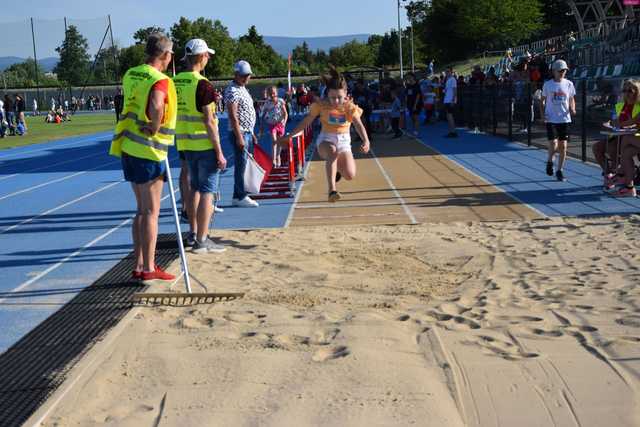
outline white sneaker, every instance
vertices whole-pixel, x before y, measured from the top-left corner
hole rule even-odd
[[[214,206],[214,212],[217,213],[223,213],[224,211],[224,209],[218,206]]]
[[[238,207],[244,207],[248,208],[249,207],[254,208],[259,206],[259,204],[248,196],[246,196],[243,200],[233,199],[233,203],[232,201],[233,206]]]

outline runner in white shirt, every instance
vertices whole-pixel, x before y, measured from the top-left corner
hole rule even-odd
[[[546,169],[546,174],[552,177],[554,173],[553,162],[556,151],[559,155],[559,158],[555,175],[558,181],[565,181],[563,170],[566,158],[568,137],[568,127],[572,120],[571,116],[576,114],[576,108],[575,97],[576,93],[575,88],[572,82],[564,78],[568,69],[567,63],[563,60],[556,60],[552,66],[554,78],[546,82],[543,87],[542,94],[542,115],[546,124],[549,143],[548,158]]]

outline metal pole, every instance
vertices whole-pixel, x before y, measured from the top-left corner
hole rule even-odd
[[[401,26],[400,17],[400,0],[397,0],[398,14],[398,34],[399,48],[400,70],[400,74],[401,80],[404,76],[403,65],[403,59],[402,38]]]
[[[113,36],[111,18],[109,14],[108,17],[108,22],[110,34],[111,43],[112,51],[114,58],[114,69],[116,74],[114,77],[114,82],[117,81],[118,77],[119,66],[118,61],[117,53],[115,47]]]
[[[587,162],[587,130],[586,126],[587,116],[587,107],[586,109],[587,101],[587,91],[588,81],[582,81],[582,94],[581,99],[582,103],[581,108],[581,136],[582,140],[581,149],[581,157],[583,162]]]
[[[415,59],[414,40],[414,23],[412,19],[411,24],[411,58],[412,68],[412,72],[415,73]]]
[[[36,90],[36,96],[39,102],[40,98],[39,86],[38,69],[37,56],[36,52],[35,35],[34,29],[33,18],[30,18],[31,25],[32,39],[33,46],[34,60],[34,70],[35,74]]]
[[[178,244],[179,251],[182,264],[185,283],[187,292],[192,293],[187,261],[184,247],[182,239],[181,229],[179,216],[177,208],[173,185],[169,160],[167,155],[165,161],[166,171],[172,205],[173,215],[176,228],[176,237]]]

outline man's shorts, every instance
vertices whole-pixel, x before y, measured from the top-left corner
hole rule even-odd
[[[562,141],[568,141],[568,123],[546,123],[548,140],[551,141],[557,140]]]
[[[445,111],[448,114],[455,114],[456,104],[452,103],[446,103],[445,105],[444,103]]]
[[[192,190],[202,194],[209,193],[215,194],[218,190],[218,176],[219,172],[215,149],[203,151],[184,151],[189,168],[190,186]]]
[[[144,184],[154,180],[162,176],[165,182],[166,180],[166,166],[164,161],[155,161],[136,157],[123,153],[121,161],[125,180],[137,184]]]
[[[319,143],[327,142],[336,147],[336,153],[351,152],[351,138],[349,133],[335,133],[321,132],[318,138]]]

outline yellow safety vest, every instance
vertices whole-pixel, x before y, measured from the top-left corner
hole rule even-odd
[[[213,146],[209,138],[205,124],[205,114],[197,110],[196,105],[196,93],[199,82],[207,79],[198,72],[183,72],[172,78],[176,87],[178,105],[178,112],[176,128],[176,142],[178,151],[204,151],[213,149]]]
[[[156,161],[163,161],[167,156],[169,148],[173,144],[175,133],[177,110],[176,90],[172,80],[164,74],[151,66],[144,64],[128,70],[123,78],[124,105],[121,120],[116,126],[110,149],[110,154],[119,157],[124,153],[136,157]],[[152,124],[146,113],[150,93],[153,85],[162,80],[168,80],[167,102],[165,108],[161,127],[155,135],[149,136],[142,132],[140,127]]]
[[[625,103],[624,102],[620,102],[615,105],[615,107],[616,115],[619,117],[625,105]],[[634,118],[640,114],[640,103],[636,103],[634,106],[632,113],[632,117],[630,118]]]

